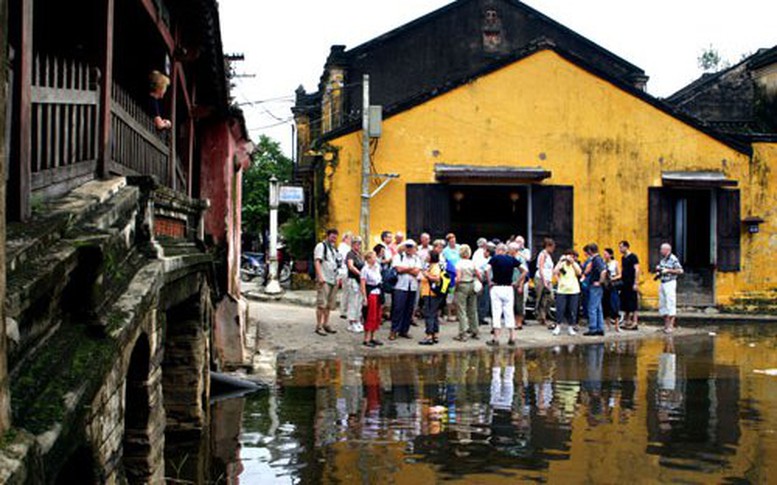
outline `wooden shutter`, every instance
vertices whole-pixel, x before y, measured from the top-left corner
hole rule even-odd
[[[543,238],[551,238],[555,240],[557,247],[557,253],[573,248],[574,216],[574,207],[573,187],[569,186],[534,185],[531,189],[532,199],[532,232],[531,249],[534,256],[541,251]]]
[[[433,240],[437,238],[443,238],[450,228],[450,198],[448,186],[443,184],[406,184],[406,230],[408,237],[418,240],[421,233],[428,232]]]
[[[672,214],[671,196],[668,189],[658,187],[648,188],[649,196],[649,225],[648,229],[649,235],[648,239],[649,265],[651,270],[658,265],[660,258],[660,246],[664,243],[671,243],[673,236],[673,232],[674,220]]]
[[[736,189],[730,190],[720,188],[717,192],[717,270],[724,272],[733,272],[740,271],[741,248],[740,239],[741,233],[740,210],[740,191]]]

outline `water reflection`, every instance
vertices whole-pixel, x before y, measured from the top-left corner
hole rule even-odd
[[[776,367],[774,330],[737,330],[717,336],[562,347],[552,349],[343,359],[281,367],[277,390],[213,406],[213,416],[224,433],[232,435],[230,452],[213,455],[230,483],[433,483],[441,480],[484,483],[513,483],[517,481],[589,482],[654,481],[775,483],[777,475],[772,458],[777,452],[777,378],[753,373],[756,368]],[[225,408],[239,405],[243,416],[239,443],[234,425],[240,418]]]

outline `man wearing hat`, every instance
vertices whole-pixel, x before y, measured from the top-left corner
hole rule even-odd
[[[392,324],[389,339],[394,340],[399,336],[405,338],[410,338],[409,331],[411,325],[415,303],[415,296],[418,289],[418,277],[423,267],[423,263],[417,255],[417,245],[411,238],[400,244],[404,251],[399,251],[392,260],[392,266],[397,270],[398,278],[393,290],[393,301],[391,315]]]

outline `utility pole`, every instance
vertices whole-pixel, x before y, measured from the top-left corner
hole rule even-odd
[[[278,218],[279,196],[279,181],[274,175],[270,178],[269,185],[270,226],[269,255],[269,280],[264,290],[266,294],[273,295],[277,295],[283,292],[279,282],[278,273],[277,245],[278,233]]]
[[[369,240],[370,234],[370,200],[371,196],[369,190],[371,169],[370,168],[370,104],[369,75],[364,73],[363,79],[362,128],[362,169],[361,192],[360,231],[364,246],[368,248],[372,246]]]

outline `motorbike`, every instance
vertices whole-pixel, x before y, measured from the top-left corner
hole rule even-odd
[[[264,253],[259,253],[245,252],[241,254],[241,265],[240,270],[241,280],[245,282],[250,282],[257,278],[261,281],[265,280],[266,271],[266,267],[264,263]]]

